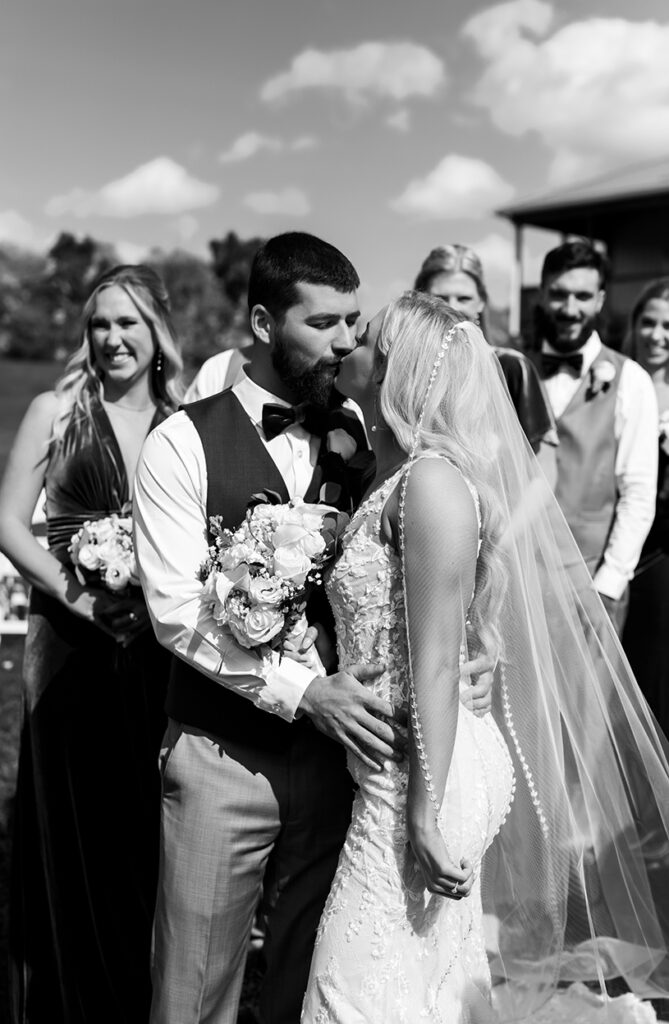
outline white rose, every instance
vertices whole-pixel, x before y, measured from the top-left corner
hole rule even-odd
[[[262,556],[257,546],[251,543],[243,543],[239,542],[234,544],[221,553],[219,560],[219,564],[223,570],[228,571],[233,570],[242,563],[247,563],[257,561]]]
[[[250,582],[248,589],[249,600],[255,605],[275,606],[279,605],[283,601],[285,596],[281,580],[275,578],[255,577]]]
[[[337,509],[323,504],[307,504],[303,503],[300,509],[301,515],[301,521],[304,527],[310,531],[317,532],[322,528],[323,519],[326,513],[331,512],[337,513]]]
[[[75,563],[81,565],[85,570],[92,571],[97,570],[101,564],[96,545],[89,542],[82,544],[77,548],[73,548],[73,559]]]
[[[108,566],[116,563],[123,558],[123,552],[112,536],[97,545],[97,551],[98,557],[102,566]]]
[[[283,614],[274,608],[264,607],[256,607],[249,610],[247,614],[243,616],[232,613],[229,619],[229,627],[236,640],[244,647],[253,647],[270,641],[279,633],[283,626],[284,620]]]
[[[103,574],[103,582],[111,591],[119,591],[124,589],[129,583],[131,579],[131,573],[127,564],[122,561],[108,565]]]
[[[114,537],[116,530],[114,522],[109,517],[92,522],[91,527],[91,531],[94,535],[99,543],[107,541]]]
[[[311,559],[297,546],[292,545],[277,548],[274,553],[274,572],[283,579],[290,580],[298,587],[303,586],[311,566]]]
[[[285,525],[275,530],[272,539],[272,543],[275,549],[287,547],[296,547],[310,559],[321,553],[325,547],[324,540],[319,531],[310,531],[302,525]]]

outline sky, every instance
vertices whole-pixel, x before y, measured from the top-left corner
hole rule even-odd
[[[359,269],[361,309],[368,316],[411,283],[423,259],[434,245],[456,242],[472,245],[481,254],[493,302],[507,304],[512,235],[508,222],[493,212],[503,206],[630,164],[669,156],[669,4],[662,0],[518,0],[488,5],[465,0],[28,0],[5,0],[0,18],[0,239],[40,251],[63,229],[114,243],[122,259],[139,260],[153,247],[182,248],[206,255],[208,241],[233,230],[243,237],[310,230],[341,248]],[[526,242],[526,279],[535,280],[540,258],[556,239],[544,232],[530,232]]]

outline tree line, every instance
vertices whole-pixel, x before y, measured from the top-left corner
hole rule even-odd
[[[80,315],[84,303],[96,278],[107,269],[121,262],[112,245],[87,236],[79,237],[63,231],[45,254],[37,254],[8,245],[0,246],[0,355],[21,359],[64,360],[79,343],[81,335]],[[162,275],[170,295],[175,328],[180,339],[186,368],[195,368],[216,351],[242,344],[247,340],[246,293],[251,262],[263,238],[241,239],[232,231],[222,238],[210,240],[208,260],[181,250],[167,252],[153,249],[144,261]]]

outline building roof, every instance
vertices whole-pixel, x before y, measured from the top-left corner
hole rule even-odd
[[[498,215],[506,217],[513,221],[551,227],[560,215],[579,210],[607,207],[621,203],[657,199],[662,200],[669,205],[669,157],[661,161],[652,161],[625,167],[583,182],[576,183],[550,192],[543,192],[527,198],[516,204],[497,211]]]

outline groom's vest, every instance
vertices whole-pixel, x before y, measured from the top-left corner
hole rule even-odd
[[[224,526],[233,530],[243,522],[249,499],[257,492],[270,490],[279,494],[283,503],[289,500],[285,482],[247,414],[231,389],[184,407],[200,437],[205,457],[207,476],[206,514],[208,523],[211,516],[222,516]],[[170,718],[223,739],[248,740],[262,748],[281,749],[287,747],[295,729],[313,728],[306,716],[291,724],[269,712],[256,708],[252,702],[206,676],[182,660],[174,657],[166,702],[166,712]],[[320,457],[304,499],[308,502],[318,502],[323,481],[323,465]],[[364,446],[364,432],[356,416],[352,431],[360,430],[357,439]]]
[[[587,566],[593,575],[601,564],[614,520],[618,498],[615,469],[618,445],[615,435],[615,410],[624,356],[604,345],[564,412],[557,420],[559,444],[556,452],[557,476],[555,494]],[[609,382],[593,386],[598,366],[608,362],[616,369],[615,378]]]

